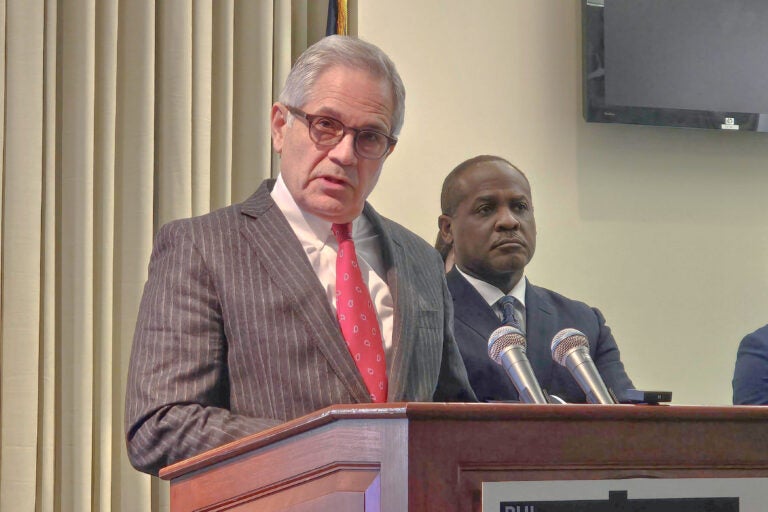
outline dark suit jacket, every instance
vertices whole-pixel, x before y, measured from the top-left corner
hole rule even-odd
[[[586,396],[566,368],[553,361],[550,348],[552,337],[564,328],[575,328],[585,334],[590,343],[589,352],[605,382],[620,399],[625,390],[633,387],[621,361],[618,347],[600,311],[549,290],[532,285],[528,281],[526,289],[526,324],[527,356],[541,387],[571,403],[585,403]],[[454,267],[447,276],[448,286],[454,301],[455,318],[454,325],[455,337],[466,366],[470,382],[479,400],[519,400],[518,393],[502,367],[490,359],[486,350],[490,334],[502,324],[492,309],[469,282]]]
[[[743,338],[738,349],[732,385],[733,389],[733,405],[768,405],[768,324]]]
[[[269,194],[274,180],[267,181],[246,201],[200,217],[172,222],[160,229],[155,242],[133,342],[126,398],[126,429],[129,458],[136,468],[155,474],[161,467],[219,445],[333,404],[370,402],[368,392],[343,339],[334,312],[296,236]],[[381,217],[367,204],[364,211],[381,235],[387,279],[394,301],[393,349],[388,363],[389,401],[474,400],[458,350],[450,330],[451,302],[445,283],[442,263],[436,251],[420,238],[395,223]]]

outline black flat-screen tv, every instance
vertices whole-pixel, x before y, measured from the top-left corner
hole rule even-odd
[[[618,123],[768,132],[768,0],[582,0],[583,50],[583,112],[588,122]]]

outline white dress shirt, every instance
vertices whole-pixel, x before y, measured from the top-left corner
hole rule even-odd
[[[456,268],[478,292],[481,296],[495,312],[500,321],[503,319],[503,311],[498,302],[505,294],[495,286],[467,274],[460,269],[457,264]],[[517,301],[515,304],[515,316],[519,322],[524,334],[526,331],[526,324],[525,303],[526,281],[524,274],[507,295],[514,297]]]
[[[317,276],[325,291],[330,304],[335,309],[337,242],[331,230],[332,223],[324,220],[300,209],[287,188],[280,174],[270,195],[287,220],[302,246]],[[392,345],[394,307],[392,295],[385,279],[385,269],[379,237],[368,219],[361,215],[353,221],[352,236],[363,280],[368,286],[378,316],[385,352],[389,356]]]

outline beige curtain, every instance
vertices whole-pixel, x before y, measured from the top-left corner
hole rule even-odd
[[[124,387],[132,335],[154,233],[159,226],[170,219],[200,214],[247,197],[273,167],[268,125],[269,108],[294,56],[306,46],[307,0],[0,0],[0,68],[5,72],[0,87],[2,161],[0,187],[0,322],[0,511],[143,511],[168,509],[167,483],[138,473],[127,463],[123,430]]]

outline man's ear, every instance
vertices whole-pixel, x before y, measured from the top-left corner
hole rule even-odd
[[[438,219],[438,225],[441,237],[445,243],[449,245],[453,244],[452,225],[452,218],[445,214],[441,214]]]
[[[272,141],[273,147],[276,153],[280,154],[282,150],[286,129],[288,124],[287,113],[282,105],[278,103],[272,105],[271,114],[271,120],[270,124]]]
[[[396,145],[393,145],[389,147],[386,152],[381,159],[381,163],[383,164],[383,163],[390,155],[393,152]]]

